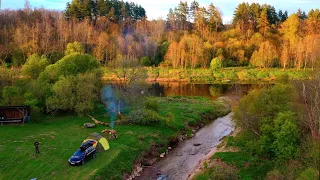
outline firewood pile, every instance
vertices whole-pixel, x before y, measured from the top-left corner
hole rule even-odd
[[[109,135],[109,139],[114,139],[118,138],[118,136],[117,131],[112,129],[113,130],[104,129],[106,130],[102,130],[102,133],[108,134]]]

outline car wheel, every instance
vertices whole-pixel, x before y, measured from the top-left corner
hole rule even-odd
[[[82,160],[81,163],[81,165],[84,165],[85,164],[85,160]]]

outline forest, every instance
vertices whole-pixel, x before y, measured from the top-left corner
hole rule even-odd
[[[319,43],[320,12],[318,8],[306,13],[300,10],[295,13],[291,14],[284,10],[276,11],[275,7],[265,4],[249,3],[240,3],[234,11],[234,16],[231,24],[223,24],[221,10],[212,4],[205,8],[195,1],[190,4],[181,1],[174,9],[170,9],[166,19],[152,20],[147,19],[145,9],[137,4],[114,0],[82,1],[74,0],[67,4],[64,12],[42,9],[32,8],[27,1],[24,9],[14,10],[2,10],[0,16],[0,54],[1,64],[10,67],[21,67],[32,54],[45,55],[50,63],[54,63],[63,57],[67,44],[77,41],[85,47],[85,52],[93,56],[104,66],[117,59],[136,59],[146,66],[154,66],[180,68],[209,68],[210,64],[214,66],[228,67],[245,66],[263,68],[279,67],[284,68],[314,68],[317,64],[320,52]]]

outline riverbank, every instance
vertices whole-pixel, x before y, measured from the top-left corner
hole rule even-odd
[[[220,164],[222,164],[221,162],[212,160],[212,155],[213,157],[215,153],[220,152],[234,152],[238,151],[238,149],[234,147],[226,147],[227,145],[226,141],[227,137],[232,136],[234,137],[235,136],[240,132],[240,129],[239,128],[235,128],[228,136],[224,137],[222,141],[218,146],[213,148],[198,164],[192,173],[188,175],[188,180],[194,180],[201,179],[202,177],[206,178],[205,176],[206,171],[211,168]]]
[[[158,162],[151,166],[145,168],[140,177],[135,178],[135,180],[142,180],[157,179],[160,173],[163,176],[168,176],[172,180],[186,180],[189,174],[193,172],[193,171],[201,160],[209,153],[221,142],[222,138],[230,134],[234,130],[235,126],[232,120],[232,113],[231,113],[223,117],[218,118],[211,123],[205,126],[198,131],[193,138],[184,141],[179,143],[177,147],[169,151],[165,158],[162,159]]]
[[[238,67],[228,68],[223,68],[219,70],[215,71],[208,69],[175,69],[171,68],[157,67],[153,68],[149,67],[150,68],[145,68],[148,77],[146,81],[153,82],[182,82],[205,83],[215,83],[244,82],[259,82],[263,81],[267,82],[276,80],[286,74],[292,80],[301,80],[312,79],[314,76],[314,71],[311,69],[299,69],[301,70],[293,69],[267,68],[263,69],[251,68]],[[104,76],[101,78],[106,81],[118,81],[120,80],[117,76],[116,70],[105,68],[104,71]]]
[[[142,154],[153,150],[157,151],[153,153],[160,155],[168,147],[168,143],[182,134],[186,136],[192,135],[192,131],[193,127],[199,126],[230,112],[230,108],[225,101],[214,101],[200,97],[164,97],[160,98],[155,98],[160,105],[158,113],[167,121],[156,124],[146,126],[140,125],[116,125],[115,129],[118,133],[118,139],[110,140],[110,148],[107,152],[98,153],[96,159],[89,161],[83,166],[71,167],[67,162],[69,157],[76,151],[83,139],[93,132],[100,132],[108,126],[98,125],[93,129],[83,128],[83,123],[92,121],[87,117],[79,117],[70,115],[66,116],[47,117],[37,124],[33,123],[22,125],[12,125],[0,126],[0,151],[1,155],[0,166],[0,179],[29,179],[33,178],[44,179],[106,179],[122,179],[124,175],[132,172],[134,164],[137,163]],[[103,111],[99,111],[92,114],[95,118],[108,122],[108,118]],[[40,141],[40,155],[35,155],[33,145],[34,141]]]

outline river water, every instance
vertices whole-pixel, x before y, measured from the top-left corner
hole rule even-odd
[[[235,125],[232,118],[232,112],[226,116],[218,118],[210,124],[206,126],[199,130],[193,138],[184,141],[178,144],[178,146],[171,151],[169,153],[166,157],[162,159],[153,166],[144,169],[140,176],[135,178],[139,180],[148,180],[157,179],[161,173],[161,175],[166,175],[167,179],[174,180],[186,180],[196,167],[206,156],[211,151],[220,143],[222,138],[228,135],[235,129]]]

